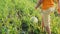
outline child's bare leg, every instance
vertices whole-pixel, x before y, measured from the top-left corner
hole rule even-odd
[[[48,25],[47,27],[45,27],[48,34],[51,34],[51,31]]]
[[[45,30],[49,33],[47,34],[51,34],[50,23],[49,24],[50,20],[50,15],[48,15],[48,21],[47,19],[48,24],[45,28],[47,29]]]
[[[44,20],[44,26],[48,34],[51,34],[50,23],[50,15],[48,14],[44,14],[44,18],[43,16]]]
[[[42,29],[44,32],[44,26],[43,15],[42,18]]]

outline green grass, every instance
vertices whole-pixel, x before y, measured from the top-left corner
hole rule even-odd
[[[42,18],[41,17],[41,13],[39,13],[39,9],[37,10],[35,10],[35,6],[37,2],[37,0],[0,0],[0,34],[22,34],[23,30],[24,30],[26,34],[30,34],[28,33],[33,34],[45,34],[47,32],[43,31],[42,32],[41,22]],[[53,12],[51,15],[51,28],[52,34],[60,34],[60,30],[59,32],[60,28],[60,18],[58,18],[56,9],[55,11],[56,11],[55,15]],[[37,23],[32,23],[31,24],[30,19],[32,16],[36,16],[38,18],[39,22],[36,24]],[[37,24],[38,24],[38,25],[37,26]]]

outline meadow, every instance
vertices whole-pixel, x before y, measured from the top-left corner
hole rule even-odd
[[[42,31],[41,21],[42,23],[41,11],[41,7],[36,10],[35,8],[37,1],[38,0],[0,0],[0,34],[47,34],[43,29]],[[52,34],[60,34],[60,17],[59,19],[57,12],[57,8],[54,13],[51,13],[51,30]],[[33,22],[33,24],[30,19],[31,17],[35,16],[37,19],[38,17],[38,23]]]

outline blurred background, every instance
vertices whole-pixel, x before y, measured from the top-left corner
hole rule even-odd
[[[0,0],[0,34],[48,34],[44,31],[46,30],[42,30],[41,23],[42,19],[40,10],[41,12],[41,9],[40,8],[42,7],[38,8],[36,11],[35,7],[38,0]],[[51,13],[51,28],[52,34],[60,34],[60,18],[58,16],[57,11],[56,9],[54,13]],[[55,4],[56,4],[56,3],[55,2]]]

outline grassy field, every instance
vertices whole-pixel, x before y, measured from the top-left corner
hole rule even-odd
[[[0,0],[0,34],[25,34],[23,33],[28,34],[47,34],[43,29],[42,31],[41,22],[42,20],[40,10],[42,9],[38,10],[40,9],[36,10],[35,11],[35,6],[37,2],[37,0]],[[60,19],[57,14],[57,10],[56,9],[54,13],[51,13],[51,28],[52,34],[60,34]],[[38,23],[34,23],[33,21],[33,24],[30,20],[31,16],[32,18],[34,16],[38,18]]]

